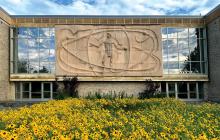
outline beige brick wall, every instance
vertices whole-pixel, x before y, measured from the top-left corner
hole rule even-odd
[[[0,101],[3,101],[10,100],[11,97],[9,95],[10,90],[9,75],[9,29],[8,25],[7,25],[0,21]]]
[[[209,66],[209,75],[210,81],[208,84],[208,99],[214,101],[220,101],[220,17],[218,17],[209,24],[207,25],[208,41],[208,48]]]

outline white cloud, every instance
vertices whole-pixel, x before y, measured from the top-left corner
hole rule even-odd
[[[57,0],[1,0],[0,5],[7,11],[11,14],[23,14],[27,15],[34,14],[62,15],[120,15],[153,15],[176,14],[188,14],[199,15],[200,13],[203,15],[210,11],[212,9],[219,4],[220,4],[220,0],[74,0],[67,5],[67,4],[62,5],[55,2]],[[65,0],[59,0],[59,2]]]

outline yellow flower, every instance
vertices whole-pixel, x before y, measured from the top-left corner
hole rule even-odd
[[[199,135],[199,139],[202,140],[208,140],[207,135],[206,137],[205,133],[202,133]]]
[[[164,138],[166,137],[166,134],[163,132],[161,132],[160,135],[163,139]]]

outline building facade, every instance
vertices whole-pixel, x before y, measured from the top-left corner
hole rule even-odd
[[[146,80],[152,80],[160,85],[159,91],[167,97],[176,98],[188,101],[201,101],[205,100],[220,101],[220,61],[220,5],[204,16],[82,16],[66,16],[56,15],[52,16],[44,15],[10,15],[0,7],[0,101],[42,101],[52,99],[57,93],[54,84],[57,81],[62,82],[64,77],[72,77],[77,76],[80,82],[78,90],[80,96],[85,96],[89,93],[101,92],[102,93],[116,93],[125,92],[126,94],[136,96],[145,89]]]

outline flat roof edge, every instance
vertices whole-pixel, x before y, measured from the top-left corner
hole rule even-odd
[[[5,14],[10,17],[11,15],[5,10],[0,6],[0,11],[1,11]]]
[[[218,5],[213,9],[206,14],[205,17],[206,17],[212,14],[219,9],[220,9],[220,4]]]
[[[11,15],[11,17],[16,18],[50,18],[48,17],[55,18],[197,18],[202,19],[203,17],[204,16],[196,15]]]

